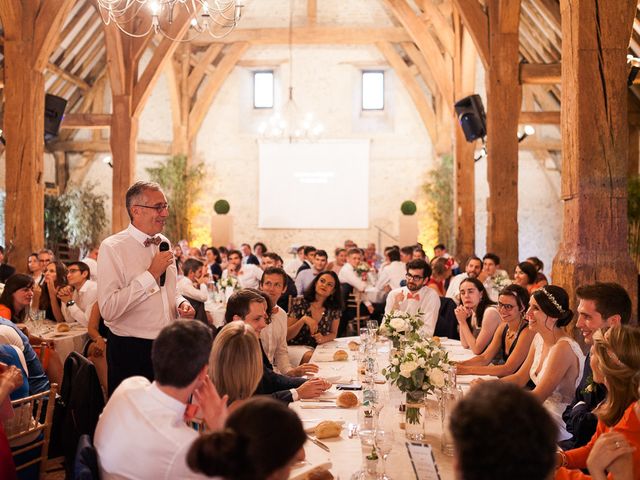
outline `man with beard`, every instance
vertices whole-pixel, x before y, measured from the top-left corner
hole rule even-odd
[[[446,297],[453,299],[458,304],[460,303],[459,298],[459,293],[460,283],[467,278],[477,278],[482,270],[483,263],[481,259],[474,255],[469,257],[466,263],[465,272],[458,274],[452,278],[446,293]]]
[[[407,285],[393,290],[388,295],[385,309],[385,313],[389,313],[393,311],[401,311],[416,315],[418,311],[422,313],[422,319],[424,323],[424,332],[429,336],[433,335],[438,317],[440,303],[440,299],[437,293],[433,289],[426,287],[431,274],[431,267],[425,260],[418,259],[410,261],[407,265],[407,272],[406,277]]]

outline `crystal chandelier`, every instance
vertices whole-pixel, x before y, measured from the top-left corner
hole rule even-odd
[[[155,34],[159,33],[171,40],[187,42],[205,33],[214,38],[221,38],[229,34],[238,24],[244,4],[244,0],[97,0],[100,13],[105,24],[113,23],[125,34],[132,37],[143,37],[151,33]],[[190,18],[190,32],[183,38],[177,38],[170,35],[169,30],[174,20],[184,10]]]
[[[288,44],[289,56],[289,76],[288,99],[281,112],[277,111],[266,121],[261,123],[258,128],[258,134],[261,139],[272,141],[278,141],[285,140],[291,143],[301,141],[314,141],[318,139],[324,131],[324,125],[316,119],[312,112],[308,112],[302,115],[294,98],[293,73],[293,41],[292,37],[293,29],[292,23],[293,15],[293,2],[289,0],[289,40]]]

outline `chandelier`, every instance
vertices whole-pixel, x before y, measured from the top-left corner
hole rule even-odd
[[[173,41],[188,42],[205,33],[214,38],[221,38],[229,34],[238,24],[244,4],[244,0],[97,0],[99,9],[103,22],[107,25],[114,23],[120,31],[131,37],[143,37],[151,33],[155,34],[159,33]],[[174,20],[181,12],[185,12],[190,18],[190,33],[184,38],[173,37],[169,32]]]
[[[289,38],[288,42],[289,66],[289,72],[288,99],[281,111],[277,111],[267,120],[261,123],[258,128],[258,134],[261,139],[272,141],[278,141],[285,140],[290,143],[302,141],[315,141],[321,136],[325,128],[323,124],[317,120],[312,112],[307,112],[303,115],[294,99],[293,63],[293,2],[289,0]]]

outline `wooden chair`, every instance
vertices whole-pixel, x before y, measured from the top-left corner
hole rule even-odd
[[[31,439],[35,439],[16,449],[13,453],[14,458],[19,455],[40,448],[40,453],[38,457],[17,467],[18,472],[40,462],[39,479],[44,480],[47,464],[48,452],[56,393],[58,389],[58,385],[54,383],[48,391],[37,394],[11,402],[14,412],[14,417],[7,422],[5,428],[10,445]],[[43,423],[38,420],[42,418],[43,408],[46,408]]]
[[[355,322],[355,336],[359,335],[361,322],[366,322],[370,317],[367,310],[367,313],[363,315],[361,312],[362,299],[364,294],[359,291],[352,291],[348,296],[346,305],[347,309],[355,309],[355,316],[350,322],[350,327],[353,331],[353,322]]]

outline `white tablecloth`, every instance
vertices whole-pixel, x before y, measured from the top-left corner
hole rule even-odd
[[[45,321],[43,329],[39,336],[49,341],[53,341],[55,350],[64,364],[68,355],[73,351],[81,353],[88,338],[87,328],[81,324],[75,323],[69,323],[70,331],[66,332],[57,332],[55,328],[56,322]]]
[[[294,402],[290,407],[298,412],[306,427],[324,420],[344,421],[345,426],[340,437],[322,440],[332,451],[328,454],[309,442],[305,446],[308,460],[313,463],[321,463],[323,456],[329,455],[332,465],[331,470],[335,477],[344,480],[349,480],[352,474],[362,468],[362,458],[360,441],[356,434],[352,439],[347,438],[348,424],[358,424],[358,408],[348,409],[325,408],[311,409],[305,407],[312,405],[331,405],[330,403]],[[415,478],[405,444],[406,440],[404,432],[399,425],[403,415],[397,410],[405,396],[396,388],[389,385],[389,404],[382,409],[380,422],[393,427],[395,434],[395,443],[387,462],[387,474],[395,480],[402,480]],[[427,442],[432,447],[442,480],[454,479],[453,458],[441,453],[440,446],[441,422],[435,415],[428,415],[426,422]],[[355,359],[355,352],[349,352],[350,360],[342,362],[318,362],[320,376],[333,379],[340,377],[340,382],[347,383],[350,379],[357,380],[357,363]],[[331,355],[338,348],[348,351],[347,343],[354,338],[342,338],[319,346],[314,353],[314,358],[323,359]],[[457,361],[474,355],[461,347],[459,341],[445,341],[445,348],[455,354]],[[378,366],[382,369],[388,364],[389,343],[378,344]],[[437,410],[435,400],[428,400],[427,408],[435,414]],[[295,478],[298,473],[294,470],[291,478]],[[335,384],[329,392],[336,392]],[[356,392],[361,400],[362,392]]]

